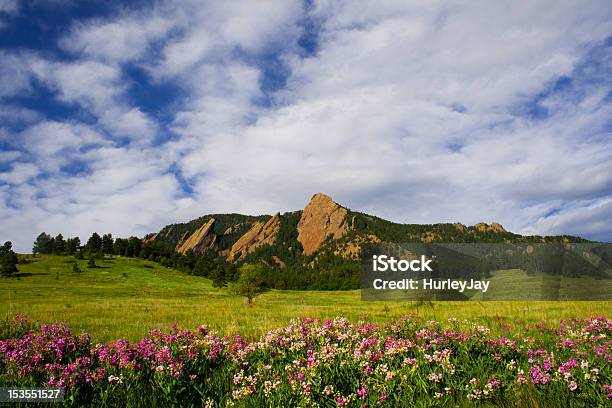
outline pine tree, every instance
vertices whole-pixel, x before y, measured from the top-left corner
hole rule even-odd
[[[17,265],[18,261],[18,257],[12,249],[12,244],[9,240],[0,247],[0,274],[4,276],[9,277],[18,272]]]
[[[73,237],[75,238],[70,238],[66,241],[65,250],[66,254],[68,255],[72,255],[76,254],[79,249],[81,244],[80,239],[79,237]]]
[[[216,268],[213,269],[210,274],[210,278],[212,279],[213,283],[213,287],[222,288],[220,287],[225,287],[227,284],[227,279],[226,277],[224,268],[219,264],[217,264]]]
[[[52,253],[58,255],[64,255],[66,251],[66,243],[61,233],[59,233],[53,240],[53,246]]]
[[[39,254],[48,254],[52,253],[53,247],[53,239],[48,233],[42,232],[36,239],[34,243],[32,251],[34,255]]]
[[[102,238],[102,253],[110,255],[114,254],[114,241],[111,234],[109,232],[108,234],[104,234]]]
[[[86,247],[87,251],[91,254],[98,254],[102,252],[102,239],[98,233],[94,232],[87,242]]]

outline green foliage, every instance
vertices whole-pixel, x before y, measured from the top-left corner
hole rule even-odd
[[[399,224],[373,216],[349,210],[347,218],[353,221],[353,229],[347,238],[351,238],[360,234],[370,234],[375,235],[383,241],[388,242],[421,242],[424,236],[429,234],[435,242],[534,242],[589,242],[581,238],[570,236],[554,236],[550,237],[532,236],[523,236],[506,231],[479,230],[476,226],[462,227],[458,224],[447,223],[433,224]]]
[[[48,233],[42,232],[36,239],[34,243],[32,251],[34,255],[41,254],[49,254],[53,252],[53,239]]]
[[[2,276],[9,277],[13,275],[18,272],[17,265],[19,261],[17,256],[12,249],[12,244],[9,240],[0,247],[0,273]]]
[[[252,304],[253,298],[269,290],[266,286],[264,278],[264,268],[258,264],[245,264],[239,268],[239,277],[237,281],[230,286],[230,291],[234,294],[246,297],[249,305]]]
[[[102,235],[102,237],[101,250],[103,254],[107,254],[110,255],[114,254],[114,241],[112,235],[109,233]]]
[[[450,317],[475,318],[486,324],[500,336],[507,336],[503,326],[517,318],[529,323],[544,322],[552,324],[578,317],[609,314],[612,306],[611,301],[514,301],[460,302],[450,301],[421,303],[413,301],[361,301],[360,290],[334,291],[286,291],[272,290],[263,294],[250,307],[243,297],[230,294],[228,290],[213,288],[210,279],[192,275],[149,261],[118,256],[111,262],[95,260],[103,269],[88,269],[86,260],[77,260],[81,273],[71,273],[73,257],[41,255],[33,262],[19,266],[20,279],[0,279],[0,317],[20,311],[25,312],[35,321],[48,322],[60,319],[69,323],[75,330],[91,332],[97,342],[127,338],[131,341],[139,341],[152,327],[159,327],[160,322],[177,322],[184,327],[195,328],[204,322],[224,336],[238,332],[250,338],[261,336],[297,316],[327,319],[343,316],[356,320],[364,313],[370,321],[382,323],[414,311],[426,319],[444,320]],[[542,276],[516,278],[511,271],[502,278],[511,288],[517,280],[532,279],[534,283],[542,282]],[[580,279],[587,288],[601,284],[596,279]],[[55,273],[60,270],[61,281],[55,281]],[[386,303],[390,309],[386,315],[383,310]],[[573,279],[568,285],[575,287]]]
[[[60,232],[53,240],[52,253],[57,254],[64,254],[66,249],[66,243],[62,234]]]
[[[32,250],[34,255],[41,254],[70,255],[74,255],[79,250],[81,243],[79,237],[69,238],[66,241],[61,233],[54,238],[43,231],[36,239],[33,245],[33,249]]]
[[[11,338],[19,338],[23,336],[31,330],[35,328],[35,325],[31,323],[27,317],[23,315],[10,316],[7,314],[4,319],[0,320],[0,341],[5,340]]]
[[[88,261],[88,265],[87,263],[88,268],[97,268],[98,266],[96,264],[95,260],[93,256],[91,256]]]
[[[70,238],[66,241],[65,250],[66,255],[72,255],[76,254],[79,250],[81,245],[81,242],[79,237],[73,237],[75,238]]]
[[[102,251],[102,239],[98,233],[94,232],[87,242],[86,247],[85,245],[86,249],[89,253],[101,253]]]

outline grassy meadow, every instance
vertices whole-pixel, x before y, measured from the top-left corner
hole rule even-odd
[[[229,294],[226,289],[214,288],[208,279],[190,275],[143,260],[119,257],[97,261],[98,268],[87,268],[87,260],[77,260],[81,272],[73,272],[73,257],[41,256],[35,262],[19,265],[20,272],[13,278],[0,278],[0,315],[26,314],[34,321],[41,323],[64,321],[76,331],[85,331],[91,333],[95,341],[103,342],[120,338],[137,341],[153,328],[169,328],[175,321],[182,327],[193,329],[204,323],[222,335],[239,333],[246,337],[255,338],[270,330],[287,324],[290,319],[298,317],[334,318],[340,316],[355,320],[366,314],[368,321],[384,322],[413,312],[424,318],[439,320],[451,317],[477,319],[494,330],[517,319],[525,321],[556,323],[561,319],[612,314],[612,301],[523,302],[511,301],[434,302],[420,303],[407,301],[383,302],[361,300],[360,291],[270,291],[256,298],[252,306],[247,305],[246,299]]]

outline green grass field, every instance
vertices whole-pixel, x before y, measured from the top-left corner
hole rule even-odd
[[[420,303],[407,301],[385,302],[361,301],[360,291],[271,291],[256,298],[252,306],[248,306],[244,298],[231,295],[225,290],[212,287],[210,280],[185,274],[147,261],[120,257],[97,261],[99,268],[88,269],[86,260],[77,261],[82,272],[72,272],[73,257],[45,256],[32,263],[19,265],[20,273],[13,278],[0,278],[0,315],[25,314],[38,323],[65,321],[75,330],[90,332],[96,341],[105,341],[123,338],[139,340],[152,328],[168,328],[174,321],[184,328],[194,328],[204,323],[224,335],[238,332],[247,337],[256,337],[297,317],[332,318],[338,316],[356,319],[365,314],[370,321],[382,322],[412,313],[431,319],[445,319],[450,317],[478,319],[495,330],[505,322],[517,319],[552,323],[561,319],[612,314],[612,301],[544,302],[491,301],[485,302],[446,302]]]

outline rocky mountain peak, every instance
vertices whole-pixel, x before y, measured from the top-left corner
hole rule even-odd
[[[297,227],[298,233],[297,239],[302,245],[304,254],[309,255],[316,251],[325,241],[329,235],[336,239],[345,235],[349,229],[347,218],[348,211],[333,201],[331,197],[321,193],[317,193],[311,199],[303,211]]]
[[[507,232],[503,227],[502,225],[496,222],[492,222],[489,226],[487,223],[482,222],[474,225],[474,227],[477,231],[482,232],[489,232],[500,233]]]

